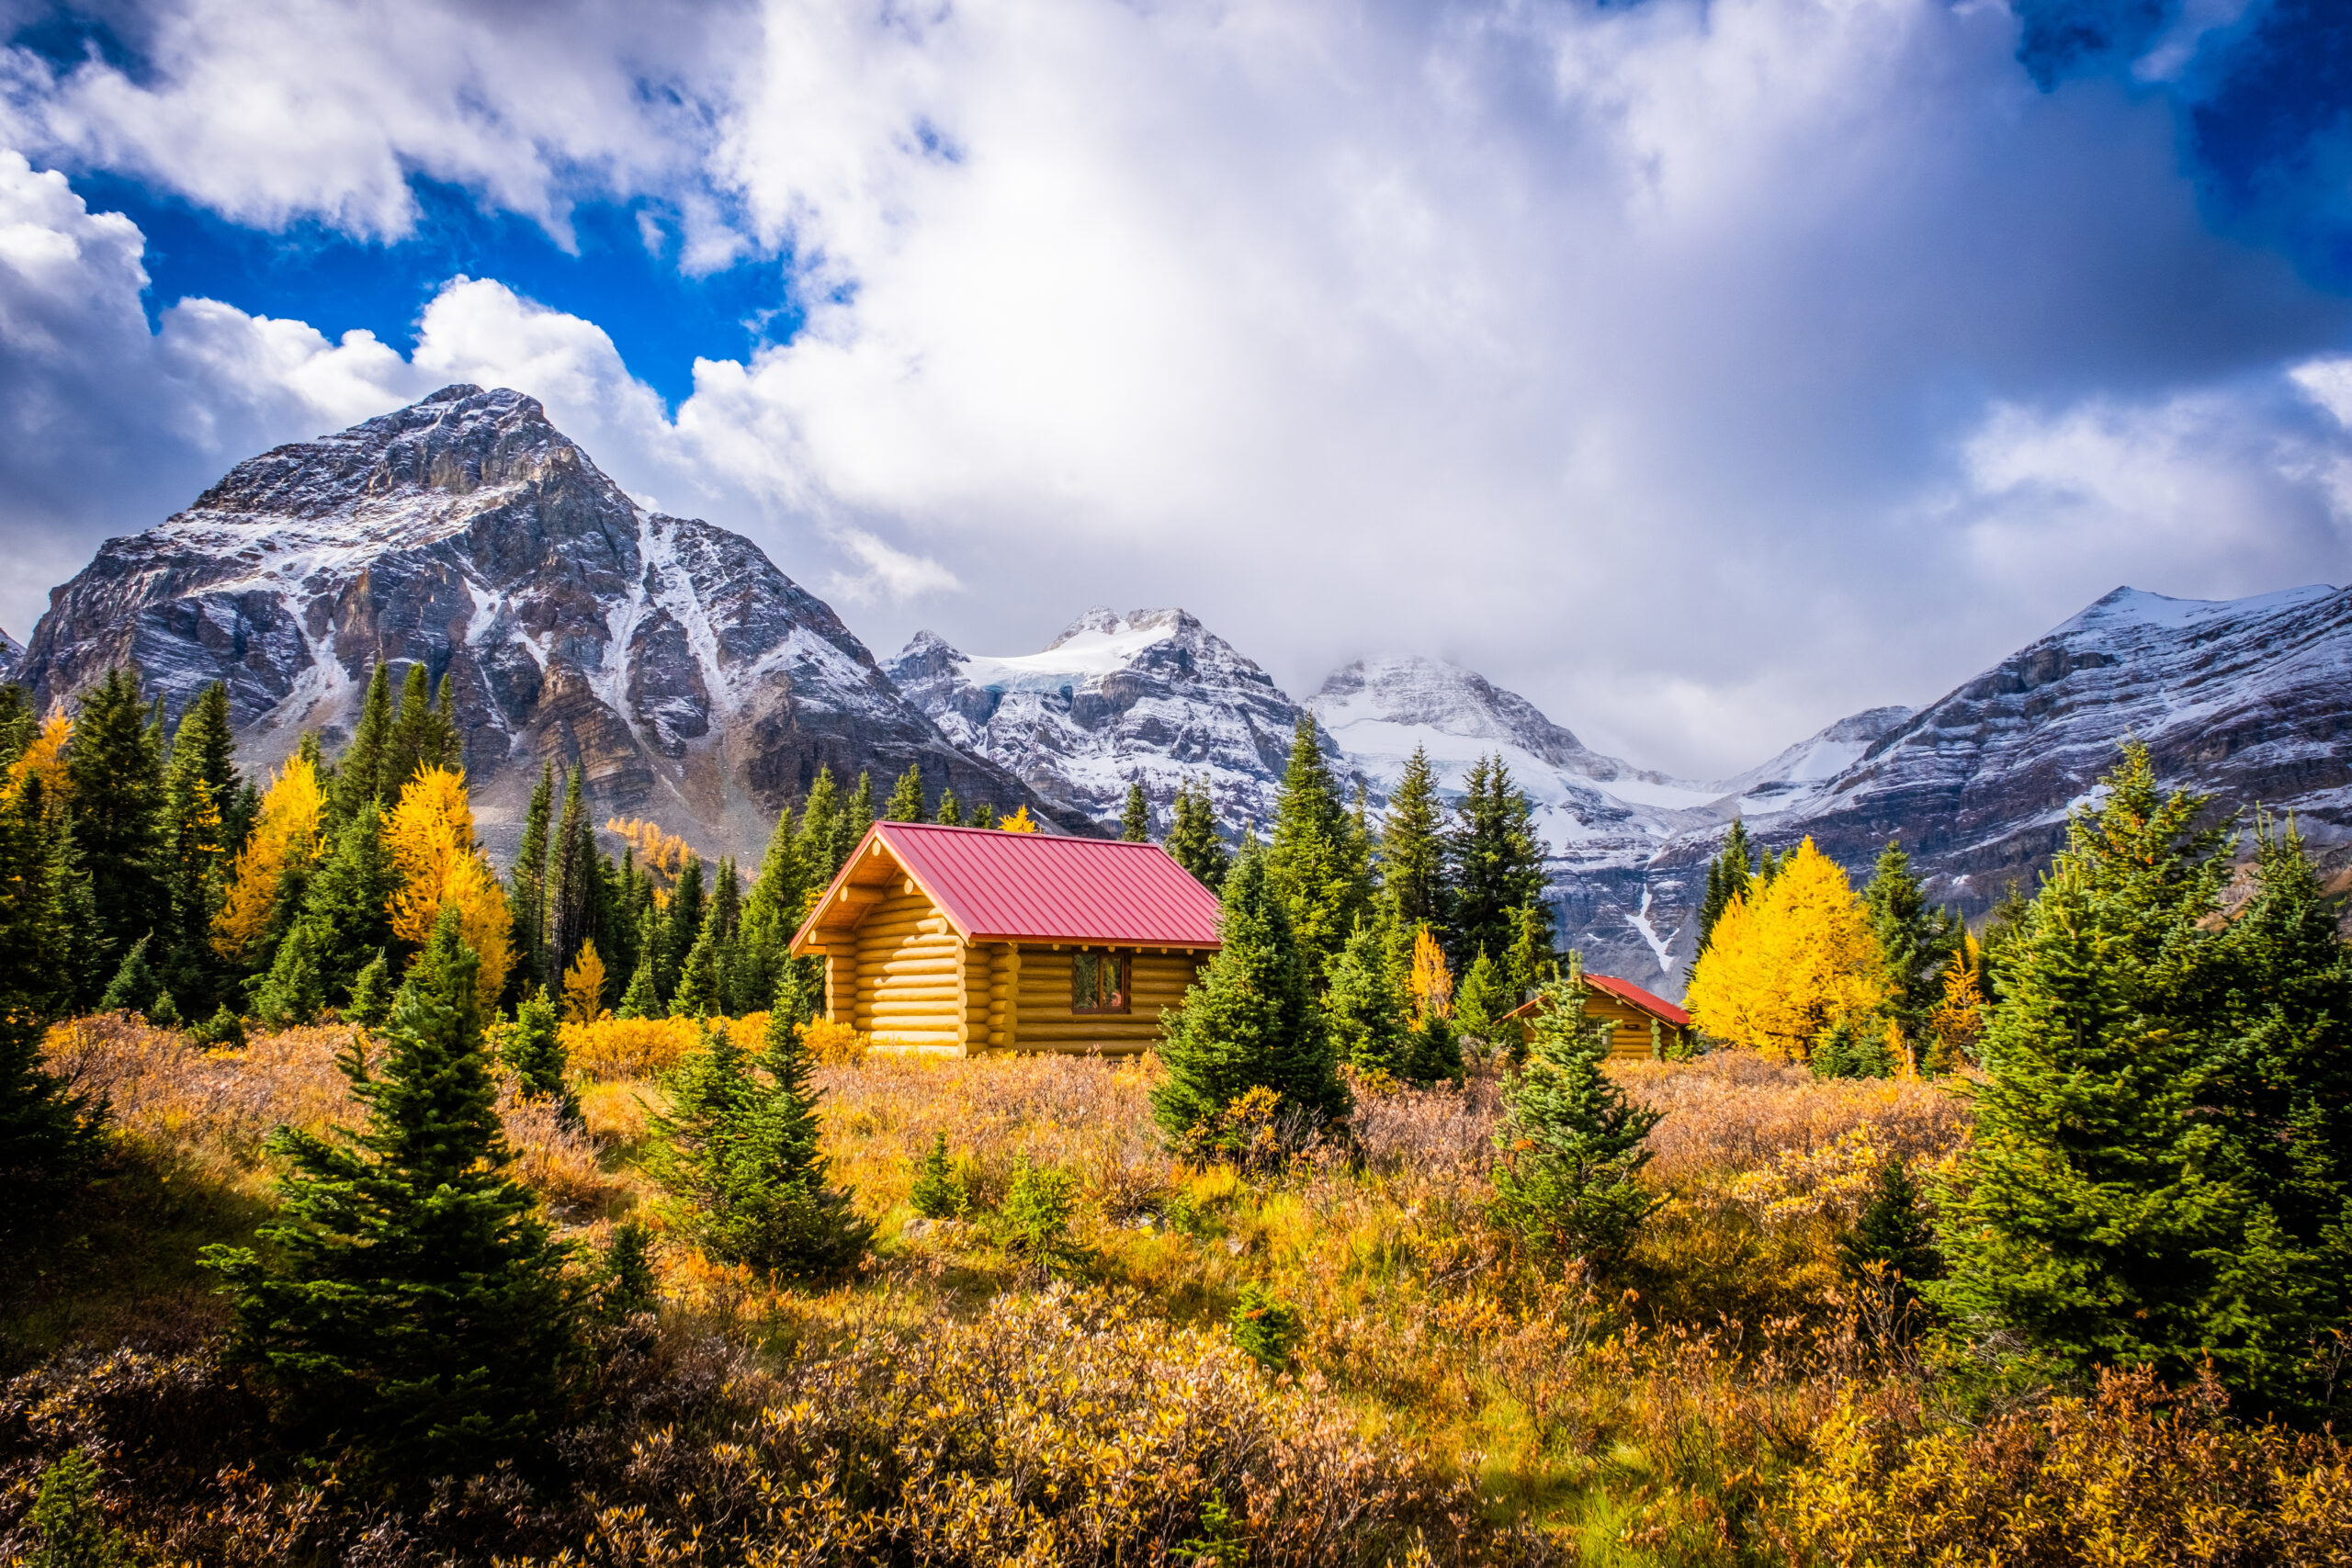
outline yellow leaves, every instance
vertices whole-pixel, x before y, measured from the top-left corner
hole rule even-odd
[[[1720,1039],[1792,1059],[1804,1059],[1823,1030],[1871,1011],[1883,998],[1879,950],[1864,908],[1842,870],[1816,849],[1808,837],[1769,885],[1734,900],[1722,914],[1692,976],[1685,1003],[1702,1031]]]
[[[474,841],[469,801],[462,772],[436,766],[420,771],[404,788],[384,828],[385,842],[399,879],[389,903],[395,936],[419,945],[429,940],[444,906],[457,908],[461,938],[480,957],[477,993],[485,1010],[494,1007],[511,966],[512,916],[502,886]]]
[[[67,777],[63,751],[71,738],[74,719],[61,708],[45,722],[39,735],[9,766],[6,774],[6,794],[12,797],[20,792],[28,779],[39,777],[44,793],[55,798],[67,790]]]
[[[1963,930],[1961,947],[1944,972],[1941,998],[1929,1014],[1928,1025],[1941,1056],[1950,1063],[1976,1061],[1984,1024],[1984,1000],[1981,987],[1981,951],[1974,938]]]
[[[574,962],[562,977],[563,1017],[566,1022],[590,1024],[607,1015],[601,1003],[606,982],[606,969],[592,940],[584,940]]]
[[[871,1034],[861,1033],[851,1025],[825,1018],[819,1018],[801,1027],[801,1043],[810,1058],[819,1063],[853,1063],[863,1059],[872,1043]]]
[[[1035,833],[1040,831],[1039,825],[1030,816],[1024,804],[1012,815],[1000,818],[997,824],[999,830],[1013,833]]]
[[[275,774],[263,797],[255,822],[232,869],[223,906],[215,917],[211,940],[216,952],[231,959],[240,958],[266,927],[284,874],[306,870],[317,855],[324,797],[313,763],[298,754]]]
[[[1426,924],[1416,927],[1409,986],[1419,1016],[1452,1017],[1453,1011],[1453,982],[1442,951]]]
[[[613,818],[607,819],[605,829],[621,839],[634,852],[637,866],[653,884],[657,905],[664,905],[691,850],[683,838],[667,834],[650,819]]]

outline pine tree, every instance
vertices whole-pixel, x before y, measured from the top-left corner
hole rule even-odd
[[[1513,941],[1502,966],[1507,1012],[1530,999],[1545,985],[1556,978],[1558,959],[1554,945],[1555,920],[1551,909],[1539,902],[1522,906],[1516,913]]]
[[[1484,948],[1479,949],[1454,992],[1454,1020],[1462,1032],[1481,1040],[1492,1041],[1498,1020],[1519,1005],[1510,993],[1502,971]]]
[[[70,820],[62,804],[50,795],[39,772],[11,768],[0,787],[0,1014],[36,1020],[72,1008],[86,998],[94,987],[89,970],[96,938],[87,909],[87,886],[72,846]]]
[[[672,1017],[707,1018],[721,1011],[718,962],[720,944],[718,909],[714,903],[707,912],[701,927],[680,966],[680,975],[670,1010]]]
[[[1160,1055],[1165,1075],[1151,1095],[1156,1122],[1179,1145],[1210,1135],[1223,1112],[1251,1088],[1272,1089],[1287,1108],[1317,1125],[1346,1117],[1350,1099],[1337,1074],[1337,1056],[1310,989],[1306,967],[1262,853],[1245,854],[1226,882],[1220,927],[1222,946],[1187,991],[1185,1004],[1169,1023]]]
[[[925,791],[919,764],[910,764],[907,771],[898,779],[884,812],[885,819],[897,822],[919,822],[923,819],[925,809]]]
[[[1149,810],[1141,784],[1131,782],[1122,813],[1122,840],[1132,842],[1146,842],[1149,840]]]
[[[1746,897],[1753,882],[1752,846],[1742,818],[1734,818],[1722,849],[1709,863],[1707,890],[1701,908],[1697,953],[1704,953],[1724,911],[1734,900]]]
[[[451,681],[446,672],[437,689],[437,701],[424,665],[413,663],[408,670],[397,718],[393,719],[386,746],[384,773],[379,796],[393,800],[419,773],[435,768],[457,769],[462,765],[462,747],[455,721]]]
[[[545,986],[528,992],[515,1010],[515,1026],[506,1040],[503,1056],[522,1092],[530,1098],[557,1100],[571,1114],[573,1110],[568,1080],[568,1064],[558,1025],[556,1005]]]
[[[399,879],[382,836],[380,809],[368,799],[341,824],[332,848],[310,875],[302,907],[303,917],[317,922],[322,940],[319,961],[322,987],[330,1000],[350,995],[360,970],[393,946],[390,903]]]
[[[1369,911],[1368,851],[1345,810],[1320,749],[1320,736],[1311,716],[1302,715],[1296,725],[1289,764],[1278,800],[1274,829],[1266,859],[1266,873],[1283,906],[1312,984],[1318,987],[1358,919]]]
[[[338,762],[334,810],[338,820],[346,821],[368,809],[389,806],[397,794],[397,782],[390,777],[392,719],[388,667],[379,661],[373,669],[350,741]]]
[[[970,810],[967,825],[978,829],[994,829],[998,826],[999,817],[997,807],[991,803],[983,801],[976,804]]]
[[[211,941],[213,921],[225,896],[230,859],[243,835],[232,818],[238,809],[242,781],[234,765],[225,684],[217,682],[206,687],[179,720],[164,781],[161,857],[168,917],[159,965],[167,988],[197,1016],[208,1015],[220,1003],[230,977]]]
[[[937,807],[935,820],[939,825],[962,826],[965,820],[961,804],[952,788],[944,788]]]
[[[270,971],[254,991],[254,1015],[268,1027],[281,1028],[311,1023],[327,1005],[321,956],[332,939],[314,918],[299,919],[277,950]]]
[[[298,1441],[347,1445],[364,1472],[387,1484],[413,1488],[435,1476],[473,1474],[528,1446],[560,1417],[577,1344],[581,1288],[565,1276],[566,1249],[552,1239],[529,1191],[514,1179],[479,1023],[475,964],[449,911],[398,992],[378,1077],[355,1051],[343,1064],[368,1116],[360,1133],[331,1141],[289,1128],[274,1135],[270,1148],[288,1168],[281,1179],[282,1217],[263,1230],[271,1261],[249,1248],[212,1247],[204,1255],[234,1295],[233,1357],[277,1390]]]
[[[548,968],[546,944],[547,879],[553,801],[552,764],[543,761],[541,773],[530,797],[519,850],[512,873],[510,902],[514,915],[517,983],[526,994],[533,986],[545,986],[557,977]]]
[[[550,854],[546,903],[547,960],[551,969],[560,972],[570,969],[582,943],[595,937],[597,858],[583,797],[584,770],[575,766],[567,774],[563,805]]]
[[[379,951],[359,969],[350,987],[350,999],[345,1014],[350,1021],[370,1031],[379,1030],[389,1016],[393,992],[386,953]]]
[[[820,767],[804,800],[797,845],[798,862],[808,888],[821,888],[830,885],[842,865],[842,819],[838,790],[829,767]]]
[[[652,960],[650,953],[640,960],[615,1010],[615,1017],[625,1020],[643,1020],[663,1016],[663,1009],[655,981]]]
[[[89,878],[99,941],[111,961],[127,953],[132,943],[163,923],[164,886],[160,873],[163,766],[140,699],[136,676],[118,666],[85,697],[75,719],[67,757],[73,832]]]
[[[1188,779],[1179,789],[1172,805],[1170,831],[1164,846],[1172,858],[1213,892],[1221,890],[1230,864],[1230,856],[1217,832],[1214,807],[1205,784],[1197,785]]]
[[[65,1078],[44,1070],[41,1053],[43,1032],[33,1008],[19,998],[0,997],[0,1190],[9,1196],[0,1206],[0,1242],[21,1237],[42,1224],[56,1202],[82,1182],[97,1150],[103,1111],[85,1098],[72,1093]]]
[[[1960,922],[1947,911],[1930,908],[1898,841],[1890,840],[1879,857],[1872,876],[1862,896],[1880,950],[1886,994],[1884,1008],[1915,1045],[1929,1037],[1929,1019],[1941,996],[1941,972],[1949,961]]]
[[[707,903],[702,862],[690,852],[682,867],[662,919],[661,951],[657,961],[656,983],[665,1001],[677,996],[684,963],[703,931]]]
[[[788,961],[788,945],[803,917],[808,888],[807,873],[799,857],[790,805],[782,809],[744,904],[739,929],[735,1005],[739,1013],[755,1010],[754,1000],[774,996]]]
[[[839,823],[839,834],[831,859],[836,869],[849,861],[875,820],[876,809],[870,773],[861,772],[855,786],[847,794]]]
[[[2030,905],[2015,879],[2011,879],[1986,916],[1981,934],[1981,986],[1987,1001],[1998,1001],[2003,994],[2002,971],[2008,954],[2021,934],[2029,916]]]
[[[1544,886],[1543,847],[1533,834],[1532,802],[1516,787],[1499,753],[1473,764],[1446,845],[1450,882],[1448,953],[1458,972],[1465,972],[1480,947],[1492,952],[1507,951],[1514,933],[1516,910],[1540,898]]]
[[[1504,1118],[1494,1137],[1498,1157],[1492,1173],[1498,1218],[1532,1244],[1606,1268],[1622,1257],[1641,1224],[1659,1203],[1638,1180],[1649,1156],[1642,1144],[1662,1115],[1634,1101],[1604,1072],[1611,1028],[1586,1019],[1581,969],[1572,956],[1569,976],[1550,988],[1532,1022],[1525,1067],[1504,1079]]]
[[[120,1011],[144,1014],[150,1010],[163,985],[149,955],[153,937],[142,934],[130,945],[98,1002],[98,1010],[107,1012]]]
[[[1446,852],[1443,815],[1426,748],[1417,746],[1390,797],[1380,834],[1379,868],[1382,886],[1394,897],[1400,919],[1410,926],[1424,925],[1442,932],[1446,927]]]
[[[1385,1071],[1400,1078],[1410,999],[1387,958],[1380,925],[1360,921],[1332,968],[1325,1005],[1328,1030],[1336,1054],[1363,1072]]]
[[[1927,1201],[1902,1157],[1887,1158],[1854,1229],[1838,1238],[1838,1251],[1849,1272],[1859,1279],[1877,1278],[1892,1284],[1898,1302],[1916,1300],[1920,1285],[1941,1278],[1943,1269]]]

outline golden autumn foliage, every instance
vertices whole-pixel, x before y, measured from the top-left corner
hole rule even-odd
[[[820,1064],[855,1063],[863,1059],[872,1045],[872,1035],[856,1031],[852,1025],[820,1017],[800,1028],[801,1042],[811,1059]]]
[[[6,791],[12,795],[20,791],[28,780],[38,776],[45,793],[55,796],[66,788],[67,777],[63,752],[72,737],[73,720],[71,716],[62,711],[53,714],[43,725],[39,735],[7,768]]]
[[[1416,928],[1409,985],[1418,1014],[1452,1017],[1453,981],[1442,949],[1426,924]]]
[[[1804,1059],[1825,1029],[1868,1013],[1884,998],[1879,952],[1866,912],[1842,869],[1817,850],[1808,837],[1769,884],[1736,899],[1725,908],[1692,973],[1685,1004],[1702,1030],[1722,1041],[1792,1059]]]
[[[1944,972],[1941,999],[1929,1014],[1928,1026],[1933,1041],[1932,1053],[1941,1065],[1976,1061],[1984,1026],[1984,1000],[1981,987],[1981,949],[1973,937],[1963,930],[1961,947]]]
[[[266,927],[283,875],[289,868],[299,871],[307,867],[316,857],[324,798],[313,763],[297,755],[275,775],[263,797],[255,822],[232,868],[224,903],[213,920],[212,946],[223,956],[233,959],[242,955]]]
[[[1030,816],[1024,804],[1012,815],[1000,818],[997,824],[999,830],[1014,833],[1035,833],[1040,831],[1039,825]]]
[[[475,842],[469,801],[462,772],[441,767],[422,769],[405,786],[384,828],[385,843],[399,879],[389,904],[396,937],[420,945],[430,939],[443,906],[455,905],[463,939],[480,955],[478,994],[485,1010],[494,1007],[511,966],[512,917],[503,886]]]
[[[606,969],[592,940],[583,940],[577,958],[562,977],[564,1020],[569,1022],[592,1023],[605,1016],[602,999],[606,981]]]
[[[683,838],[667,834],[650,819],[613,818],[606,821],[605,829],[617,837],[634,852],[637,867],[652,881],[657,905],[664,905],[691,849]]]

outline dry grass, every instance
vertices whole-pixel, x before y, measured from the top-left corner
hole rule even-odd
[[[1909,1158],[1939,1159],[1961,1144],[1969,1122],[1965,1103],[1950,1085],[1928,1079],[1817,1079],[1802,1066],[1770,1060],[1755,1053],[1725,1051],[1684,1063],[1630,1062],[1612,1064],[1611,1073],[1632,1094],[1667,1115],[1650,1136],[1652,1179],[1671,1184],[1714,1180],[1767,1166],[1789,1150],[1807,1154],[1833,1145],[1865,1127],[1882,1151]]]

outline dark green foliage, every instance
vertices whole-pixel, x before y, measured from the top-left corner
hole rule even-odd
[[[656,957],[656,984],[665,1003],[677,996],[685,961],[702,934],[707,903],[704,866],[698,857],[688,852],[661,917],[660,946]]]
[[[1265,857],[1266,872],[1287,916],[1311,983],[1318,989],[1358,919],[1368,912],[1371,893],[1367,846],[1343,805],[1320,748],[1320,735],[1311,716],[1302,715],[1296,727],[1290,761],[1278,802],[1272,841]]]
[[[1205,784],[1195,785],[1189,780],[1178,789],[1172,807],[1170,831],[1164,847],[1175,861],[1214,892],[1221,890],[1232,859],[1217,832],[1214,807]]]
[[[983,801],[973,805],[966,825],[979,829],[995,829],[998,825],[998,812],[994,804]]]
[[[1924,1041],[1929,1033],[1928,1017],[1941,998],[1942,971],[1951,959],[1961,930],[1959,920],[1949,911],[1929,907],[1899,842],[1891,840],[1880,855],[1872,877],[1862,894],[1881,952],[1888,992],[1885,1010],[1901,1025],[1907,1041]]]
[[[1541,898],[1544,886],[1544,851],[1533,831],[1532,802],[1514,784],[1506,765],[1498,754],[1473,765],[1447,840],[1447,862],[1452,886],[1445,949],[1455,974],[1465,974],[1479,951],[1508,952],[1516,934],[1517,911]]]
[[[965,822],[962,806],[951,788],[944,788],[938,804],[935,819],[939,825],[962,826]]]
[[[1201,1536],[1184,1540],[1179,1549],[1190,1557],[1196,1568],[1245,1568],[1250,1560],[1249,1540],[1244,1521],[1234,1515],[1220,1492],[1211,1492],[1203,1504],[1200,1518]]]
[[[788,962],[788,944],[802,918],[808,891],[808,874],[800,859],[789,805],[781,812],[762,859],[760,869],[745,897],[739,925],[735,971],[729,1011],[738,1014],[756,1010],[763,999],[774,997]]]
[[[98,1002],[99,1011],[122,1011],[143,1014],[161,988],[159,977],[149,958],[152,937],[142,934],[130,946]]]
[[[1456,986],[1453,1001],[1454,1021],[1464,1034],[1491,1042],[1498,1019],[1518,1005],[1499,969],[1484,948],[1479,948],[1467,972]]]
[[[919,764],[911,764],[897,781],[884,810],[884,819],[898,822],[919,822],[923,819],[925,809],[925,790]]]
[[[2317,1418],[2324,1383],[2311,1363],[2312,1343],[2347,1326],[2347,1206],[2352,1198],[2352,1101],[2346,1069],[2348,974],[2298,844],[2262,834],[2256,899],[2233,923],[2213,920],[2231,866],[2221,834],[2197,829],[2206,800],[2188,794],[2160,795],[2145,750],[2129,745],[2100,807],[2076,812],[2063,852],[2004,959],[2004,996],[1992,1013],[1968,1172],[1945,1234],[1951,1274],[1930,1296],[1980,1341],[2023,1341],[2029,1369],[2085,1376],[2099,1366],[2152,1364],[2167,1380],[2190,1380],[2206,1361],[2253,1407]]]
[[[380,1029],[390,1014],[393,988],[390,982],[389,963],[385,953],[380,950],[362,966],[350,989],[350,1001],[345,1012],[351,1021],[369,1030]]]
[[[42,1028],[25,1008],[0,1007],[0,1191],[7,1195],[0,1204],[0,1246],[38,1225],[48,1214],[50,1202],[79,1184],[96,1155],[103,1109],[71,1092],[64,1079],[43,1069],[41,1055]]]
[[[161,869],[164,888],[155,960],[168,987],[193,1010],[209,1013],[226,994],[232,977],[210,942],[212,921],[223,900],[229,863],[244,834],[237,817],[245,793],[234,764],[226,686],[217,682],[206,687],[180,719],[164,774],[160,837]]]
[[[1707,886],[1699,918],[1698,953],[1704,953],[1718,919],[1732,902],[1746,896],[1753,880],[1753,849],[1743,820],[1735,817],[1719,852],[1709,862]]]
[[[552,765],[543,762],[541,774],[530,797],[521,842],[510,880],[510,905],[513,916],[514,967],[510,986],[518,996],[534,985],[560,985],[561,974],[548,972],[546,923],[548,867],[553,807]]]
[[[1243,1285],[1228,1319],[1228,1328],[1237,1347],[1272,1372],[1285,1371],[1291,1363],[1294,1348],[1304,1330],[1298,1311],[1275,1298],[1261,1282],[1253,1280]]]
[[[1131,782],[1123,807],[1121,838],[1125,842],[1146,842],[1149,840],[1149,810],[1141,785]]]
[[[254,1015],[271,1029],[310,1023],[328,1004],[322,976],[322,956],[332,938],[319,920],[308,917],[297,921],[277,948],[271,969],[254,989]]]
[[[87,1450],[78,1447],[70,1450],[40,1475],[38,1494],[28,1518],[39,1543],[23,1562],[26,1568],[128,1568],[132,1560],[120,1533],[109,1528],[96,1495],[100,1471]]]
[[[605,1252],[596,1303],[597,1314],[608,1323],[625,1324],[636,1316],[656,1311],[659,1303],[658,1281],[650,1258],[650,1231],[642,1224],[632,1219],[616,1226]]]
[[[1337,1072],[1337,1055],[1309,988],[1307,975],[1283,902],[1274,891],[1263,852],[1245,853],[1226,883],[1220,928],[1223,945],[1188,990],[1184,1006],[1169,1023],[1160,1055],[1165,1076],[1151,1092],[1155,1119],[1171,1141],[1182,1145],[1203,1136],[1235,1100],[1254,1088],[1265,1087],[1278,1095],[1285,1110],[1317,1127],[1346,1117],[1350,1100]]]
[[[828,767],[820,767],[803,804],[796,856],[808,887],[819,889],[830,885],[839,870],[845,852],[842,844],[842,809],[837,786]]]
[[[951,1159],[944,1133],[939,1131],[924,1155],[917,1161],[909,1201],[917,1214],[929,1219],[961,1219],[969,1210],[972,1199],[970,1189],[956,1163]]]
[[[161,874],[163,772],[155,736],[150,731],[133,672],[118,666],[85,697],[67,749],[73,833],[88,877],[100,948],[110,966],[156,925],[166,890]],[[153,997],[153,986],[138,998],[141,1007]]]
[[[2003,974],[2011,952],[2023,931],[2031,906],[2014,878],[1987,914],[1981,936],[1981,987],[1987,1003],[1998,1001],[2003,994]]]
[[[392,723],[385,751],[385,764],[379,796],[385,805],[396,801],[408,782],[423,770],[436,767],[458,767],[462,762],[462,741],[454,720],[450,680],[445,673],[435,701],[424,665],[412,663],[407,673],[398,713]]]
[[[1901,1157],[1893,1157],[1883,1164],[1871,1193],[1854,1228],[1838,1239],[1839,1253],[1850,1272],[1860,1279],[1877,1273],[1900,1281],[1898,1295],[1905,1301],[1916,1298],[1918,1286],[1940,1278],[1942,1266],[1927,1201]]]
[[[1441,937],[1446,928],[1447,903],[1446,854],[1443,811],[1426,750],[1418,745],[1390,796],[1381,830],[1378,858],[1382,887],[1391,897],[1407,929],[1424,924]]]
[[[680,966],[680,977],[669,1010],[673,1017],[705,1018],[722,1011],[719,963],[721,947],[719,912],[715,904],[708,908],[700,929]]]
[[[1604,1072],[1611,1027],[1586,1020],[1581,973],[1572,960],[1570,976],[1545,992],[1545,1003],[1532,1021],[1525,1066],[1504,1079],[1504,1116],[1495,1137],[1498,1158],[1493,1171],[1497,1218],[1532,1245],[1606,1267],[1623,1256],[1637,1229],[1659,1203],[1637,1179],[1649,1156],[1642,1143],[1661,1115],[1633,1101]]]
[[[1057,1166],[1035,1164],[1025,1153],[1020,1157],[997,1216],[998,1239],[1010,1250],[1036,1261],[1065,1262],[1073,1259],[1068,1232],[1078,1205],[1078,1182],[1074,1174]]]
[[[1461,1080],[1464,1071],[1460,1030],[1454,1021],[1432,1012],[1416,1017],[1408,1024],[1396,1067],[1396,1076],[1410,1083],[1426,1087],[1442,1079]]]
[[[876,818],[876,807],[870,773],[862,771],[856,783],[844,798],[832,860],[835,869],[848,862]]]
[[[70,817],[44,790],[37,776],[0,799],[0,1008],[46,1017],[87,1002],[112,975],[114,965],[94,976],[98,943],[88,888],[72,837]]]
[[[576,960],[582,943],[594,938],[598,923],[598,864],[584,798],[583,769],[575,767],[567,775],[563,804],[550,852],[545,919],[547,964],[550,975],[559,980]]]
[[[1808,1064],[1815,1077],[1821,1078],[1888,1078],[1894,1076],[1897,1065],[1889,1053],[1882,1037],[1865,1030],[1859,1034],[1848,1021],[1840,1019],[1825,1031],[1813,1048]]]
[[[555,1100],[570,1106],[568,1063],[558,1028],[558,1009],[548,988],[543,986],[527,994],[515,1010],[514,1025],[504,1044],[504,1060],[523,1093],[530,1098]]]
[[[342,826],[324,857],[313,870],[303,897],[302,917],[318,924],[322,939],[319,960],[323,989],[330,999],[349,995],[362,967],[395,947],[387,905],[398,878],[381,837],[379,812],[371,801]]]
[[[1381,926],[1360,921],[1331,970],[1324,1008],[1333,1050],[1361,1071],[1385,1071],[1396,1077],[1406,1077],[1404,1055],[1410,1004],[1409,994],[1390,960]]]
[[[1504,990],[1509,1001],[1506,1012],[1532,998],[1536,992],[1557,977],[1558,961],[1554,943],[1555,921],[1551,908],[1541,903],[1529,903],[1516,912],[1513,940],[1503,964]]]
[[[529,1192],[507,1174],[514,1156],[500,1130],[492,1077],[475,1013],[476,955],[460,941],[452,909],[412,967],[395,1000],[386,1050],[373,1076],[356,1050],[344,1063],[368,1119],[359,1134],[330,1140],[282,1128],[270,1145],[288,1168],[281,1180],[281,1218],[263,1230],[270,1261],[248,1247],[208,1247],[205,1257],[234,1298],[233,1355],[276,1392],[291,1435],[310,1447],[348,1451],[359,1472],[390,1487],[413,1488],[435,1476],[469,1473],[526,1450],[560,1418],[576,1350],[580,1292]]]
[[[871,1228],[855,1214],[846,1195],[825,1185],[827,1160],[820,1149],[819,1093],[810,1083],[810,1065],[785,1006],[773,1009],[760,1056],[749,1059],[724,1033],[710,1036],[666,1080],[672,1108],[652,1119],[645,1168],[672,1196],[680,1223],[716,1256],[790,1277],[831,1274],[856,1261],[870,1241]]]
[[[334,806],[336,819],[346,822],[368,808],[389,806],[397,798],[397,786],[389,771],[393,722],[388,667],[379,662],[373,670],[349,743],[337,763]]]
[[[649,953],[638,963],[615,1010],[617,1018],[628,1020],[642,1020],[663,1016],[664,1012],[655,982],[652,956]]]
[[[247,1043],[242,1019],[223,1003],[209,1019],[189,1028],[188,1032],[191,1041],[199,1045],[242,1051]]]

